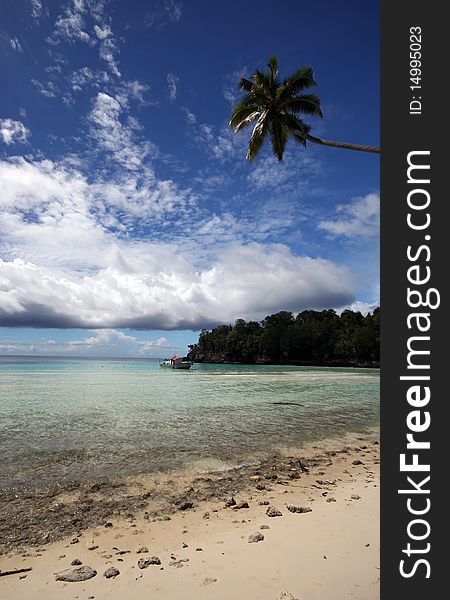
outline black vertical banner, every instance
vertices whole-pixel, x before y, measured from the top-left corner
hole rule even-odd
[[[450,271],[448,265],[450,232],[447,217],[450,201],[443,184],[445,172],[450,170],[444,163],[450,152],[444,145],[448,132],[449,119],[446,100],[448,47],[448,21],[444,16],[444,4],[436,2],[382,0],[381,59],[381,199],[382,239],[381,300],[382,310],[381,401],[382,480],[381,485],[381,599],[434,599],[448,594],[444,574],[448,551],[444,551],[446,537],[450,535],[448,495],[449,471],[446,467],[450,434],[444,408],[449,402],[444,380],[450,368],[444,343],[450,329],[444,313],[448,305],[444,285]]]

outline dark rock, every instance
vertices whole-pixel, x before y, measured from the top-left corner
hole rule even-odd
[[[270,527],[268,525],[264,524],[263,523],[260,527],[261,530],[270,529]]]
[[[242,501],[234,506],[234,510],[239,509],[249,508],[249,505],[247,501]]]
[[[330,497],[325,500],[328,502],[336,502],[336,499],[334,497]]]
[[[283,590],[273,599],[276,600],[295,600],[294,596],[289,592],[285,590]]]
[[[282,516],[282,514],[280,510],[275,507],[271,506],[269,506],[266,512],[266,513],[269,517],[273,517]]]
[[[292,513],[299,513],[297,514],[307,513],[312,511],[312,509],[308,507],[302,507],[294,505],[287,505],[287,509]]]
[[[265,506],[269,505],[269,501],[260,501],[259,500],[258,505]]]
[[[73,538],[70,543],[71,544],[75,544],[79,543],[79,539],[77,538]]]
[[[68,569],[58,573],[55,576],[55,581],[76,582],[85,581],[97,575],[97,571],[88,566],[83,566],[73,569]]]
[[[147,547],[143,546],[141,547],[135,551],[137,552],[135,553],[148,553],[148,551]]]
[[[360,500],[361,498],[362,497],[357,494],[352,494],[351,497],[352,500]]]
[[[259,531],[252,534],[248,537],[248,543],[256,543],[264,540],[264,535],[260,532]]]
[[[217,578],[207,577],[202,581],[201,585],[204,586],[206,586],[211,584],[217,582]]]
[[[93,546],[89,546],[88,549],[88,550],[92,551],[97,549],[100,547],[97,545],[91,545]]]
[[[361,465],[364,463],[360,460],[358,459],[354,459],[356,460],[353,460],[352,464],[355,465]]]
[[[181,568],[184,567],[184,563],[185,563],[189,562],[189,558],[183,558],[185,559],[173,560],[169,563],[169,566],[173,566],[177,568]]]
[[[108,578],[113,578],[119,575],[121,573],[120,572],[117,568],[112,566],[112,567],[109,568],[105,570],[105,571],[103,574],[104,577],[110,579]]]
[[[193,503],[190,501],[183,501],[177,505],[177,509],[181,511],[184,511],[193,508]]]
[[[112,522],[106,522],[104,525],[105,528],[109,528],[113,527],[113,526]]]
[[[151,565],[149,559],[144,559],[144,558],[138,560],[137,565],[139,569],[144,569]]]
[[[265,489],[265,485],[263,483],[259,483],[256,485],[256,489],[259,490],[263,490]]]
[[[236,501],[233,496],[225,501],[225,507],[231,507],[236,505]]]
[[[82,563],[80,559],[77,558],[75,559],[71,562],[71,566],[77,566],[82,565]]]

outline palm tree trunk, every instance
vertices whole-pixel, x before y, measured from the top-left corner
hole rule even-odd
[[[311,135],[307,134],[306,139],[311,142],[316,144],[328,146],[353,150],[358,151],[374,153],[380,153],[380,149],[379,147],[360,145],[343,142],[333,141],[320,139]]]

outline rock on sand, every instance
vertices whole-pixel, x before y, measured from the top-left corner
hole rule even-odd
[[[68,569],[60,572],[55,575],[55,581],[78,582],[87,580],[97,575],[97,571],[88,566],[83,566],[73,569]]]

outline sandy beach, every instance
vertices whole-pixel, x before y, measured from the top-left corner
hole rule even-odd
[[[277,598],[305,600],[376,600],[379,596],[379,446],[375,435],[353,438],[351,445],[336,442],[274,459],[227,473],[213,473],[176,482],[180,501],[170,509],[152,511],[142,505],[127,513],[120,511],[97,525],[66,535],[57,542],[46,541],[27,549],[4,549],[0,562],[0,571],[31,569],[25,572],[0,577],[0,597],[10,600],[52,599],[131,599],[164,598],[168,600],[210,598],[225,600],[236,597],[252,600],[271,600]],[[72,571],[89,567],[97,574],[86,581],[70,582],[56,580],[56,573]],[[140,480],[140,497],[146,499],[142,491],[149,482]],[[213,490],[208,501],[199,488]],[[103,574],[112,567],[118,571],[108,578]],[[61,503],[61,498],[55,497],[52,502]]]

